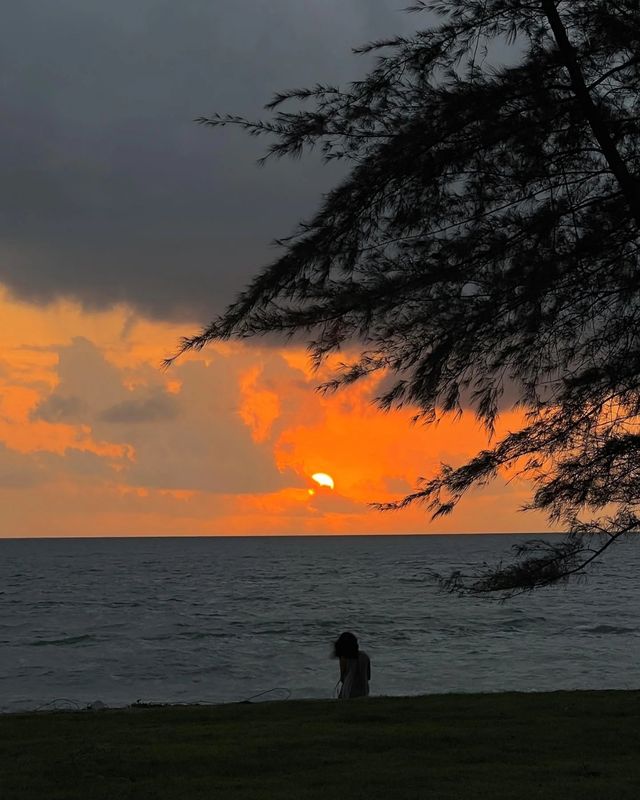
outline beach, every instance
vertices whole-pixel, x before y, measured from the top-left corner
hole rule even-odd
[[[0,796],[5,800],[56,800],[105,799],[203,800],[207,798],[313,800],[330,797],[459,800],[463,798],[573,800],[636,799],[640,792],[640,691],[578,691],[570,692],[439,695],[397,698],[374,697],[352,701],[298,701],[190,706],[147,707],[96,711],[10,714],[0,715]]]

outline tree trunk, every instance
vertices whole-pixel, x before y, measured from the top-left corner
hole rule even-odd
[[[561,57],[569,73],[573,90],[583,110],[595,137],[612,172],[618,181],[637,224],[640,229],[640,183],[629,171],[614,143],[605,119],[593,101],[585,82],[583,74],[559,14],[554,0],[542,0],[542,7],[551,27]]]

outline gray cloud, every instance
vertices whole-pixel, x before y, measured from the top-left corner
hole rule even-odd
[[[0,489],[30,489],[42,482],[44,473],[34,457],[8,449],[4,444],[0,442]]]
[[[205,321],[229,301],[254,271],[274,255],[267,245],[275,237],[287,234],[337,176],[336,167],[321,168],[317,161],[274,164],[261,171],[254,164],[265,145],[234,130],[213,132],[192,123],[194,116],[225,110],[255,116],[275,90],[322,81],[343,83],[362,74],[367,62],[350,54],[351,45],[414,27],[416,19],[400,13],[394,0],[259,0],[159,2],[155,0],[57,0],[22,0],[4,8],[0,40],[0,64],[3,123],[0,134],[3,213],[0,219],[0,279],[18,296],[41,304],[60,296],[72,297],[95,309],[125,300],[152,317]]]
[[[90,452],[69,448],[62,454],[40,451],[25,453],[12,450],[0,442],[0,490],[13,489],[33,489],[59,479],[62,475],[72,475],[74,480],[92,478],[113,479],[113,471],[108,461]]]
[[[148,365],[135,373],[139,382],[133,389],[126,386],[127,374],[109,362],[93,343],[82,337],[76,337],[70,345],[58,348],[58,383],[34,411],[33,418],[79,425],[90,431],[94,441],[129,448],[129,454],[99,456],[66,450],[64,457],[39,453],[30,460],[18,460],[3,471],[2,452],[0,448],[0,481],[8,481],[13,469],[22,485],[31,477],[21,466],[36,464],[48,474],[48,468],[67,469],[75,474],[100,475],[112,480],[116,475],[130,486],[168,490],[191,490],[223,494],[271,492],[289,486],[293,476],[278,471],[270,446],[256,444],[239,413],[241,398],[238,380],[246,365],[241,358],[212,357],[208,362],[186,361],[176,367],[174,374],[183,385],[179,395],[167,395],[160,371]]]
[[[86,406],[80,397],[74,396],[64,396],[56,394],[52,394],[39,404],[32,412],[30,416],[32,420],[40,419],[50,423],[73,422],[81,418]]]
[[[146,397],[123,401],[102,411],[99,416],[100,421],[110,423],[127,424],[152,423],[176,419],[179,409],[175,397],[171,396],[161,390],[157,390]]]
[[[94,453],[73,448],[67,448],[63,455],[42,452],[34,454],[32,458],[41,466],[43,475],[49,481],[55,480],[62,475],[69,475],[73,477],[74,483],[81,481],[91,484],[97,479],[111,483],[116,475],[111,460],[105,458]]]

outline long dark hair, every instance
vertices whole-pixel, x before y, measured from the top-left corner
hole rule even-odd
[[[357,659],[359,652],[358,640],[354,634],[350,632],[343,632],[334,643],[333,648],[333,656],[337,658],[343,657],[349,659]]]

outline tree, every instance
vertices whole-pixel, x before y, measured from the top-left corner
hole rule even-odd
[[[640,13],[636,0],[450,0],[425,0],[407,10],[435,13],[439,23],[414,35],[371,43],[359,51],[379,56],[366,78],[343,88],[322,85],[275,95],[269,120],[254,122],[230,115],[198,120],[208,126],[238,125],[251,134],[274,136],[266,157],[299,156],[307,148],[320,147],[326,159],[343,159],[350,169],[346,178],[326,196],[316,214],[281,244],[284,249],[223,314],[199,334],[183,341],[181,352],[215,340],[279,332],[289,335],[311,332],[311,356],[317,365],[344,345],[357,343],[360,357],[341,368],[324,388],[329,392],[380,370],[395,377],[392,386],[377,399],[382,409],[413,405],[424,422],[471,407],[492,434],[506,386],[524,412],[523,428],[501,438],[460,467],[445,466],[410,495],[383,510],[422,501],[435,517],[450,513],[470,486],[484,484],[507,466],[534,483],[530,507],[567,526],[566,539],[530,542],[519,549],[516,561],[473,576],[452,575],[442,585],[453,591],[518,593],[575,576],[617,539],[638,532],[640,492],[640,236]]]

